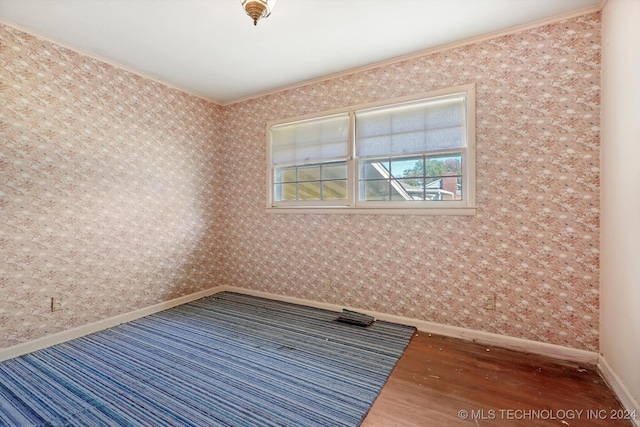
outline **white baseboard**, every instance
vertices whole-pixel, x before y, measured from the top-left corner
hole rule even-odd
[[[0,362],[93,333],[214,294],[225,291],[234,292],[339,312],[345,309],[355,310],[385,321],[413,326],[420,331],[458,338],[486,345],[496,346],[521,352],[537,354],[574,362],[596,364],[602,375],[619,399],[624,408],[630,412],[634,412],[639,415],[633,422],[636,427],[640,427],[640,404],[631,394],[624,384],[609,365],[604,357],[593,352],[496,334],[440,324],[416,319],[349,307],[269,293],[231,286],[218,286],[128,313],[64,331],[28,342],[0,350]]]
[[[96,332],[158,312],[180,305],[223,291],[225,287],[219,286],[202,291],[163,302],[131,312],[67,330],[37,339],[0,350],[0,362],[71,340]]]
[[[624,409],[628,411],[631,414],[635,414],[635,418],[632,421],[635,427],[640,427],[640,402],[634,398],[634,397],[619,377],[613,370],[604,357],[601,354],[598,359],[598,367],[603,377],[620,401]]]
[[[355,308],[285,296],[235,287],[224,286],[224,290],[234,292],[303,305],[339,312],[345,309],[357,311],[372,316],[377,319],[416,327],[420,331],[468,340],[481,344],[505,348],[526,353],[532,353],[569,361],[580,363],[596,364],[598,360],[598,353],[590,351],[572,348],[491,333],[452,326],[410,318]]]
[[[183,304],[224,291],[229,291],[329,310],[339,312],[344,308],[361,312],[385,321],[413,326],[420,331],[458,338],[486,345],[496,346],[527,353],[532,353],[575,362],[596,364],[598,360],[598,354],[593,352],[496,334],[440,324],[432,322],[355,308],[262,292],[243,288],[226,286],[219,286],[210,289],[181,297],[128,313],[64,331],[21,344],[0,350],[0,361],[6,360],[105,329]]]

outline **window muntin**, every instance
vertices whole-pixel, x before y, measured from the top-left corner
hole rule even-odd
[[[274,202],[305,200],[344,200],[348,199],[347,184],[347,161],[331,162],[278,167],[274,168]]]
[[[377,212],[399,208],[437,208],[440,212],[455,213],[455,208],[465,215],[475,213],[475,125],[473,84],[464,87],[439,91],[423,97],[398,99],[385,105],[366,105],[344,109],[325,116],[285,123],[279,122],[270,127],[271,137],[270,147],[268,207],[325,208],[336,207],[341,212],[365,208]],[[335,208],[323,211],[338,212]]]
[[[359,184],[359,201],[456,201],[463,200],[462,152],[451,152],[445,154],[402,157],[371,158],[360,161]]]

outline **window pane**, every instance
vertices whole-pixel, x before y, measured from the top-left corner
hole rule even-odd
[[[292,184],[276,184],[274,188],[274,198],[276,201],[291,200],[297,200],[296,193],[296,184],[294,183]]]
[[[330,200],[347,199],[347,180],[342,180],[340,181],[326,181],[322,183],[323,200]]]
[[[442,178],[443,200],[462,200],[462,181],[461,177],[453,175],[455,176],[446,176]]]
[[[360,199],[367,201],[385,201],[389,200],[389,181],[385,180],[381,180],[379,181],[364,181],[360,183]]]
[[[410,179],[405,179],[397,180],[397,186],[402,189],[402,191],[398,191],[398,195],[402,198],[392,198],[392,200],[405,200],[409,201],[420,200],[424,200],[424,180],[421,178],[414,178]]]
[[[429,177],[429,176],[433,177],[451,174],[460,175],[462,174],[462,158],[461,153],[455,153],[451,154],[434,156],[426,156],[426,165],[425,176]]]
[[[441,201],[452,200],[462,200],[462,192],[461,177],[454,175],[447,176],[437,177],[431,178],[427,178],[426,193],[427,200]]]
[[[283,192],[281,184],[275,184],[273,190],[273,200],[275,201],[279,201],[283,200],[283,197],[282,192]]]
[[[298,168],[298,181],[318,181],[320,178],[320,165],[312,165],[310,166],[302,166]]]
[[[322,166],[322,179],[347,179],[347,167],[346,162],[340,162],[342,163],[324,164]]]
[[[290,182],[296,182],[296,167],[289,167],[287,168],[277,168],[275,171],[275,183]]]
[[[320,182],[307,182],[303,183],[298,183],[298,194],[299,200],[320,200]]]
[[[423,194],[423,189],[421,184],[421,180],[411,179],[412,180],[399,179],[401,180],[394,179],[390,180],[391,192],[391,200],[396,201],[405,201],[422,200]]]
[[[388,178],[389,174],[389,159],[387,158],[385,159],[374,159],[362,161],[360,164],[360,179],[375,179]]]
[[[419,157],[404,158],[394,159],[391,160],[391,175],[396,178],[411,177],[417,176],[422,177],[424,172],[423,157],[421,156]]]

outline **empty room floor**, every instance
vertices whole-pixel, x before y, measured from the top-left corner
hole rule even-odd
[[[624,411],[615,395],[600,376],[595,366],[563,361],[538,355],[522,353],[500,348],[486,346],[458,339],[418,332],[413,338],[361,427],[461,426],[633,426],[629,418],[635,415]]]

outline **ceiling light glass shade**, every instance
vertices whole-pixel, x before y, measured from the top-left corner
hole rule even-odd
[[[242,5],[246,12],[253,20],[255,25],[257,25],[257,21],[270,15],[278,0],[242,0]]]

